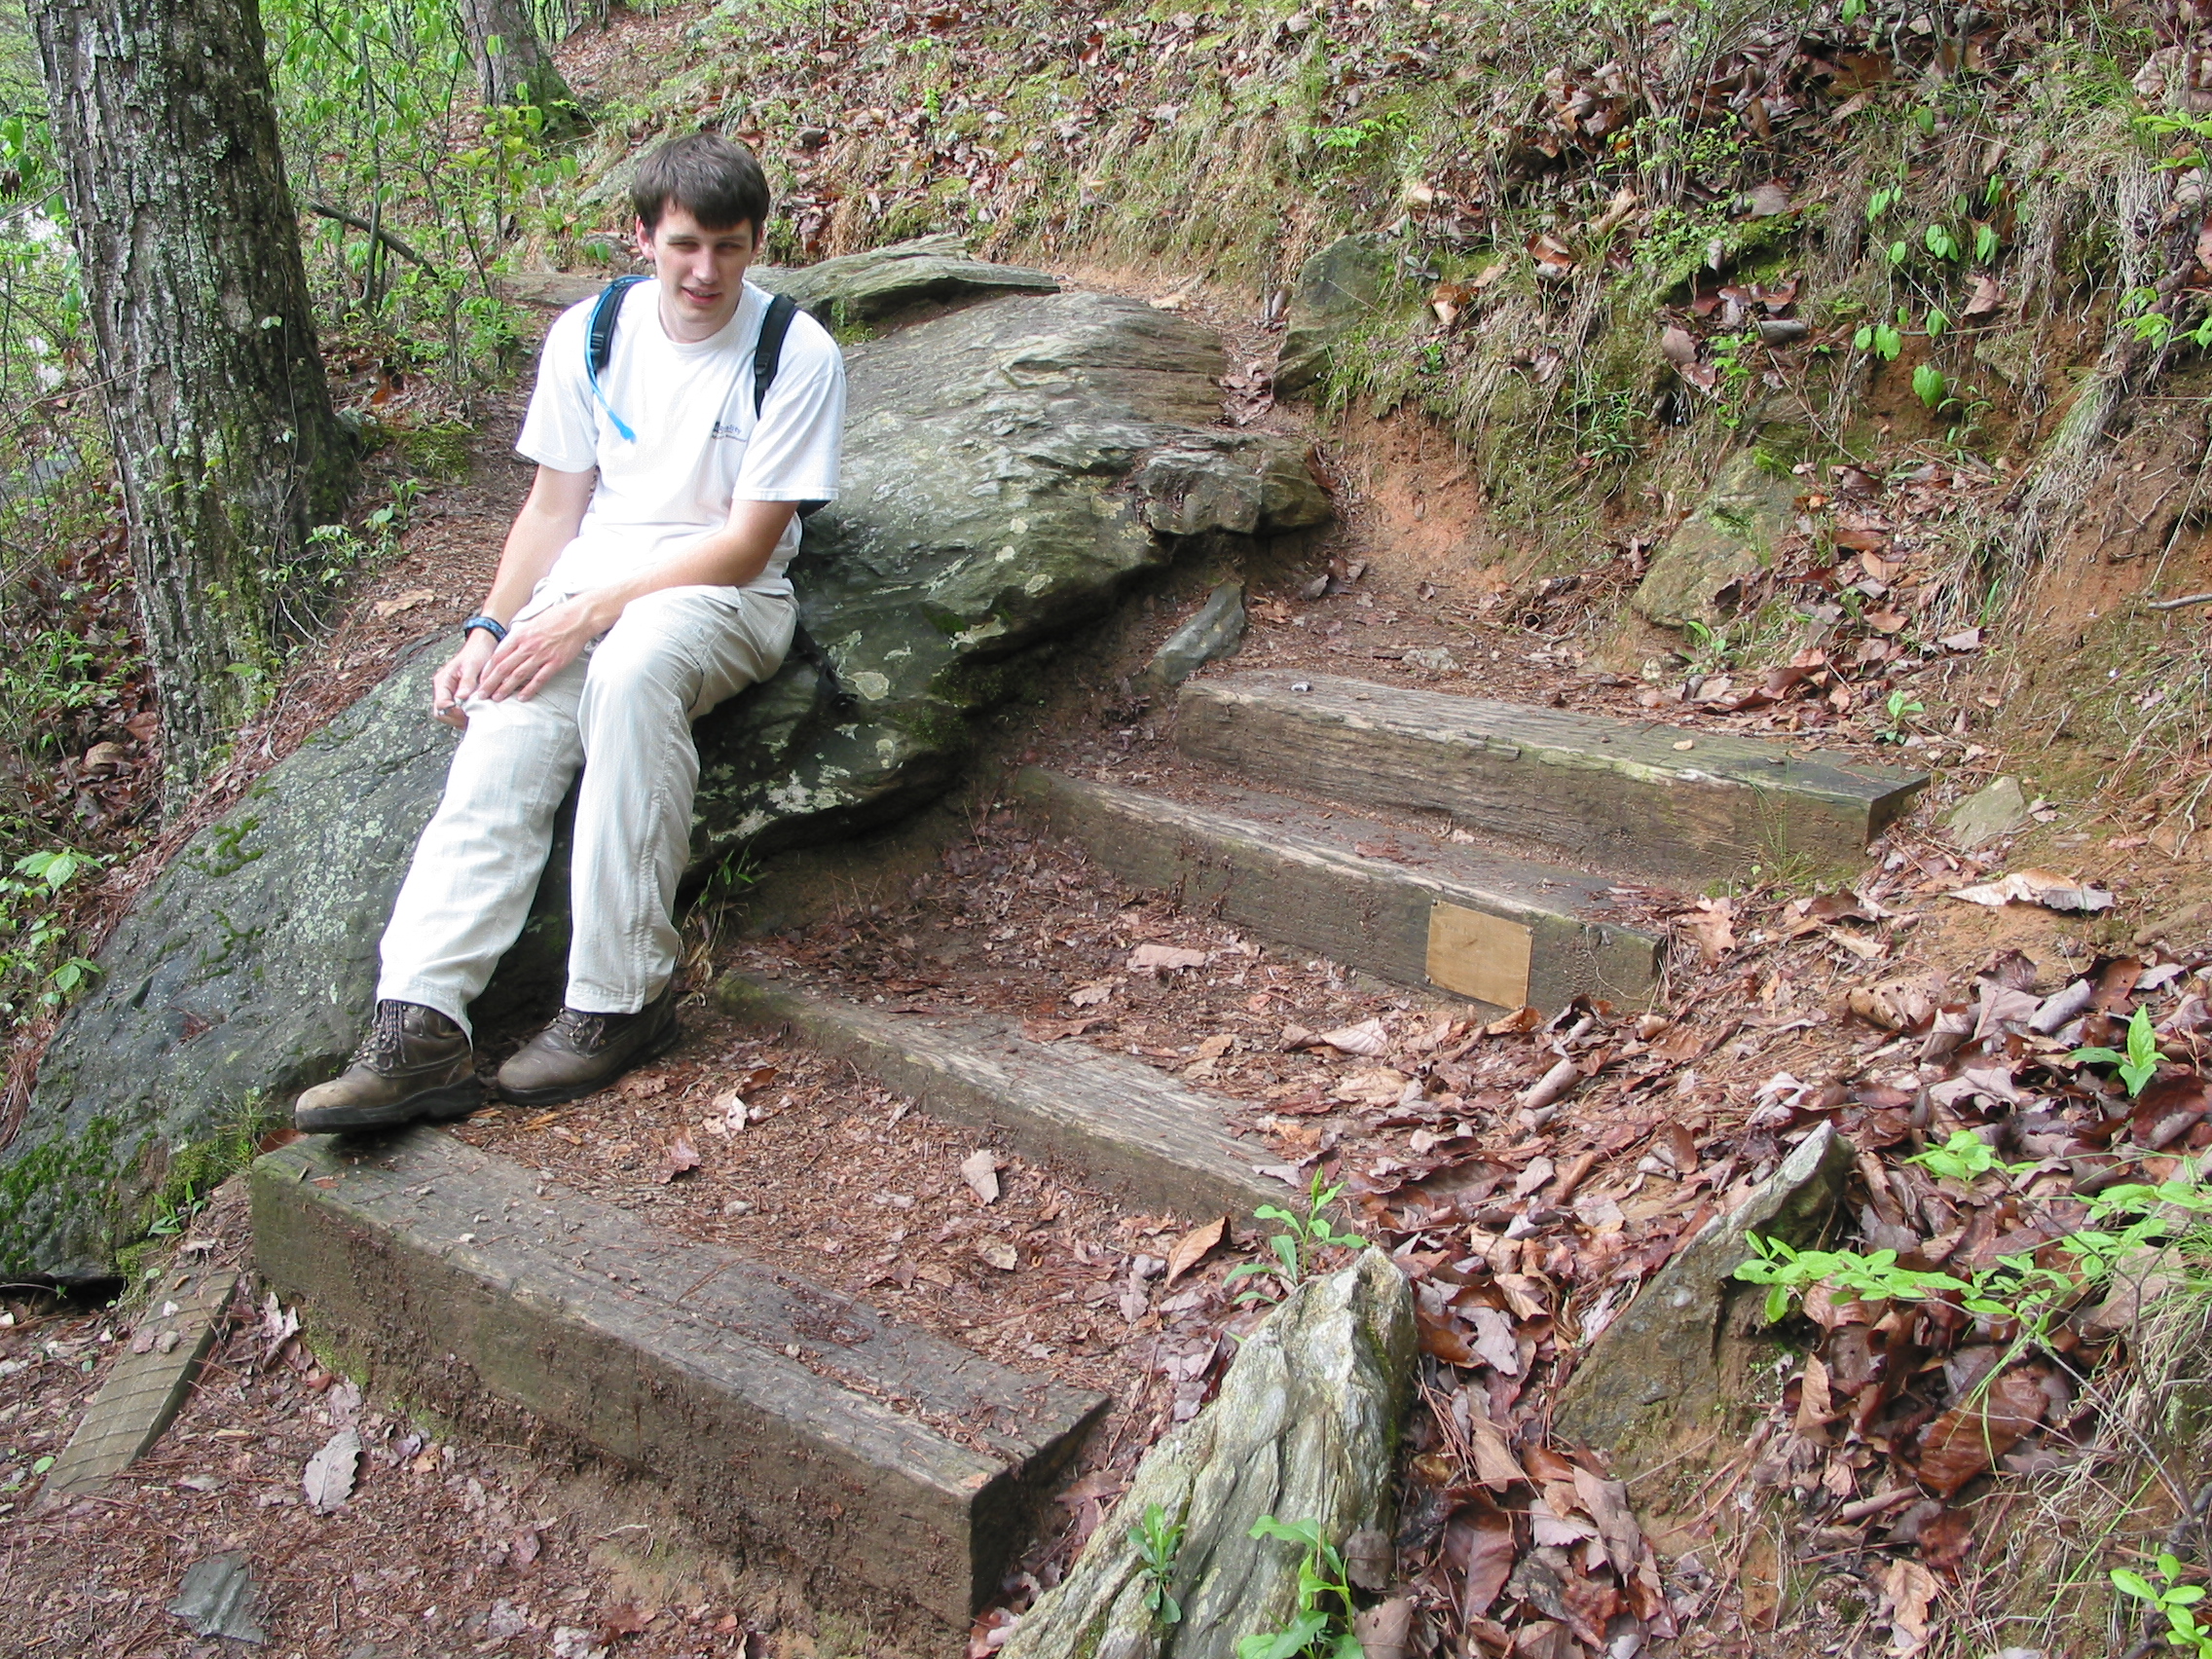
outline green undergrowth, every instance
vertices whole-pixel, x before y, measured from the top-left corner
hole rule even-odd
[[[2126,295],[2143,286],[2118,200],[2159,151],[2128,78],[2157,43],[2122,7],[2010,4],[1991,9],[1967,44],[1932,36],[1921,7],[1842,0],[1800,7],[1714,0],[1673,8],[1475,0],[1321,10],[1277,0],[1097,12],[1029,0],[960,18],[883,18],[846,1],[730,0],[678,33],[683,55],[608,103],[581,172],[607,180],[652,135],[705,121],[757,141],[784,205],[770,236],[777,258],[804,260],[949,229],[990,256],[1190,273],[1254,300],[1287,289],[1306,256],[1346,233],[1379,235],[1397,273],[1389,296],[1341,346],[1317,397],[1328,408],[1421,409],[1465,441],[1498,520],[1549,573],[1587,566],[1620,518],[1693,493],[1728,451],[1754,442],[1820,466],[1909,444],[1986,459],[2042,445]],[[1715,291],[1791,285],[1802,338],[1769,344],[1750,319],[1716,327]],[[1991,525],[1959,527],[1979,596],[2022,560]],[[1666,355],[1670,323],[1696,338],[1695,385]],[[1774,71],[1778,114],[1752,116],[1740,89]],[[582,193],[611,224],[619,200],[589,184]]]
[[[196,1218],[219,1186],[251,1163],[263,1138],[282,1121],[256,1094],[240,1102],[204,1138],[168,1150],[159,1183],[139,1205],[115,1253],[119,1270],[129,1282],[152,1275],[149,1269],[187,1236]]]

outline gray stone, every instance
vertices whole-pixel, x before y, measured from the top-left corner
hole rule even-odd
[[[1246,626],[1242,583],[1231,582],[1216,586],[1201,608],[1165,640],[1135,678],[1138,685],[1163,691],[1179,685],[1205,663],[1233,654],[1241,645]]]
[[[201,1559],[188,1567],[167,1611],[187,1622],[198,1637],[219,1636],[255,1645],[267,1641],[256,1610],[260,1595],[244,1553],[230,1552]]]
[[[785,294],[831,326],[872,322],[910,306],[996,296],[1012,292],[1056,293],[1060,282],[1049,273],[968,258],[961,238],[947,233],[799,267],[755,266],[747,278],[771,293]],[[566,307],[596,296],[617,273],[606,269],[598,272],[518,272],[494,278],[508,299]]]
[[[1384,313],[1397,271],[1388,239],[1373,233],[1345,237],[1312,255],[1302,265],[1292,290],[1273,386],[1277,395],[1287,395],[1313,386],[1328,365],[1331,347],[1348,333]]]
[[[1944,820],[1953,843],[1969,851],[1985,843],[2021,830],[2032,822],[2027,799],[2017,779],[2002,776],[1953,808]]]
[[[1752,1256],[1748,1235],[1776,1237],[1800,1249],[1814,1242],[1828,1225],[1855,1156],[1851,1143],[1824,1123],[1793,1149],[1775,1173],[1732,1212],[1709,1222],[1646,1286],[1581,1358],[1561,1396],[1554,1422],[1560,1434],[1606,1451],[1617,1477],[1630,1480],[1703,1434],[1714,1413],[1725,1413],[1747,1397],[1748,1372],[1765,1348],[1755,1338],[1763,1323],[1763,1290],[1733,1278],[1734,1271]]]
[[[1149,456],[1137,475],[1136,486],[1145,502],[1145,520],[1155,531],[1173,535],[1194,535],[1220,529],[1242,535],[1266,535],[1310,527],[1332,517],[1331,504],[1299,451],[1267,434],[1209,431],[1195,433]]]
[[[826,322],[846,323],[871,321],[910,305],[1016,292],[1054,293],[1060,288],[1057,278],[1042,271],[978,261],[967,256],[958,236],[940,235],[831,259],[810,267],[759,268],[752,278],[771,292],[786,294]]]
[[[1127,579],[1167,563],[1181,535],[1238,533],[1315,510],[1290,501],[1281,481],[1306,477],[1301,445],[1251,434],[1220,447],[1203,428],[1218,416],[1219,342],[1193,322],[1113,295],[1075,293],[993,299],[851,348],[843,498],[810,521],[794,572],[804,617],[858,703],[838,718],[798,662],[698,722],[703,776],[695,828],[693,879],[742,845],[764,851],[879,825],[937,796],[957,777],[969,743],[968,717],[1018,691],[1024,655],[1111,608]],[[334,1073],[354,1043],[374,984],[376,941],[413,845],[438,797],[455,735],[427,718],[428,679],[451,640],[427,640],[389,679],[262,779],[241,804],[192,840],[137,903],[100,954],[101,977],[51,1044],[20,1134],[0,1156],[0,1270],[76,1280],[104,1275],[177,1149],[212,1138],[227,1121],[284,1108],[298,1089]],[[478,1011],[489,1019],[556,986],[566,946],[566,845],[558,844],[530,924]],[[1203,505],[1176,487],[1184,464],[1147,469],[1160,453],[1209,455],[1216,478],[1247,466],[1242,493],[1222,484]]]
[[[1232,1659],[1241,1637],[1285,1628],[1294,1616],[1301,1549],[1249,1535],[1254,1522],[1268,1515],[1287,1524],[1310,1521],[1340,1549],[1357,1531],[1386,1525],[1397,1438],[1417,1353],[1411,1294],[1395,1264],[1372,1248],[1350,1269],[1307,1282],[1239,1348],[1211,1406],[1159,1442],[1140,1463],[1128,1492],[1092,1536],[1065,1580],[1038,1600],[1002,1650],[1006,1659],[1102,1659],[1108,1655],[1158,1655],[1160,1659]],[[1182,1606],[1182,1621],[1157,1632],[1143,1604],[1147,1586],[1130,1531],[1155,1503],[1184,1530],[1168,1590]]]
[[[1796,491],[1792,480],[1777,477],[1763,467],[1755,451],[1744,451],[1725,464],[1708,495],[1656,554],[1631,603],[1636,612],[1654,624],[1680,629],[1691,621],[1716,627],[1734,613],[1733,598],[1749,578],[1771,564],[1776,546],[1791,526]]]

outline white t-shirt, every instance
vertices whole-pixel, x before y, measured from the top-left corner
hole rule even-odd
[[[609,362],[594,394],[586,361],[592,299],[570,308],[547,330],[535,387],[516,448],[529,461],[566,472],[598,471],[596,487],[576,535],[560,555],[536,596],[571,595],[629,576],[701,535],[725,527],[733,500],[827,500],[836,497],[845,390],[841,354],[828,332],[802,310],[792,318],[773,384],[756,420],[753,359],[769,295],[748,281],[732,320],[705,342],[670,340],[659,319],[659,283],[647,278],[624,293]],[[793,591],[783,572],[801,541],[795,513],[763,571],[749,587],[782,595]],[[625,439],[608,410],[636,434]]]

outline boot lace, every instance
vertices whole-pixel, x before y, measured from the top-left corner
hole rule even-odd
[[[625,1016],[581,1011],[564,1007],[556,1018],[555,1029],[557,1038],[578,1052],[587,1055],[595,1052],[606,1041],[609,1024]]]
[[[354,1063],[379,1072],[387,1072],[395,1068],[403,1058],[405,1005],[394,1000],[378,1003],[372,1025],[353,1056]]]

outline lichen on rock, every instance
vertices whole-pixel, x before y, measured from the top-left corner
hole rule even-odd
[[[1250,1535],[1260,1518],[1315,1523],[1335,1544],[1385,1522],[1417,1345],[1410,1289],[1395,1264],[1371,1247],[1352,1267],[1300,1285],[1240,1346],[1212,1404],[1156,1444],[1140,1463],[1128,1492],[1093,1534],[1064,1581],[1041,1597],[1001,1650],[1006,1659],[1233,1659],[1241,1637],[1287,1627],[1295,1617],[1301,1551],[1286,1542]],[[1167,1589],[1182,1606],[1182,1620],[1160,1630],[1144,1604],[1148,1584],[1131,1531],[1153,1504],[1183,1530]]]

